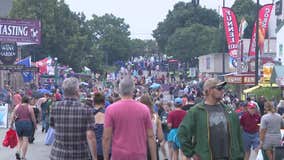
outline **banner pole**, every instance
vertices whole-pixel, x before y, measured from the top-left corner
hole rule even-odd
[[[255,86],[259,85],[258,84],[258,79],[259,65],[258,60],[259,62],[259,43],[258,45],[259,37],[259,0],[257,0],[257,7],[256,22],[256,40],[255,55]]]
[[[224,48],[222,56],[222,70],[224,76],[225,73],[225,53],[226,55],[225,50],[225,45],[223,45],[223,50]],[[223,0],[223,7],[225,7],[225,0]],[[225,31],[225,28],[224,29]]]

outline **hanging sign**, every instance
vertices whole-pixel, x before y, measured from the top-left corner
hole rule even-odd
[[[14,41],[14,43],[5,42],[1,42],[0,45],[0,59],[3,64],[12,64],[16,61],[17,55],[17,45]]]

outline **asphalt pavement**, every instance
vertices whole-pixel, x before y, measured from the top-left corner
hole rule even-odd
[[[35,133],[35,139],[33,143],[28,145],[27,157],[26,155],[27,160],[49,160],[49,155],[51,150],[51,146],[48,146],[44,144],[45,135],[46,134],[41,132],[41,125],[38,125],[38,128]],[[2,142],[6,133],[6,131],[9,129],[1,128],[0,129],[0,138],[1,142],[0,147],[0,160],[15,160],[16,158],[15,159],[16,148],[11,149],[11,148],[4,147],[2,144]],[[262,157],[258,156],[254,153],[252,151],[252,154],[250,158],[250,160],[262,160]],[[161,153],[162,152],[159,152],[160,158],[161,160],[164,159],[164,158]],[[166,146],[167,153],[168,155],[168,151]]]
[[[49,160],[49,156],[51,148],[51,146],[48,146],[44,144],[45,133],[42,133],[41,130],[41,126],[38,126],[39,129],[36,130],[34,143],[33,144],[29,144],[26,158],[28,159],[26,160]],[[0,160],[15,160],[16,147],[12,149],[11,148],[3,147],[2,142],[5,136],[5,134],[8,129],[6,129],[0,128],[0,138],[1,142],[0,149]]]

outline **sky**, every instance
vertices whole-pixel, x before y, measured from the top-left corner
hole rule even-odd
[[[107,13],[111,13],[117,17],[124,18],[126,24],[130,25],[131,38],[148,39],[153,39],[152,35],[152,31],[157,28],[157,24],[165,19],[168,11],[173,9],[174,4],[180,1],[187,2],[191,2],[191,0],[64,0],[69,6],[72,11],[79,12],[83,12],[87,16],[87,20],[91,18],[93,14],[101,16]],[[220,6],[222,6],[223,2],[222,0],[200,0],[200,4],[201,6],[219,11]],[[231,7],[235,0],[225,0],[225,4],[227,7]],[[270,3],[273,1],[271,0],[260,0],[260,4]]]

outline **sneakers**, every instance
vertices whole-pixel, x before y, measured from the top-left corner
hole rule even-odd
[[[29,137],[29,143],[32,144],[33,143],[35,138],[33,137]]]
[[[21,160],[20,153],[18,152],[17,151],[15,155],[17,160]]]

